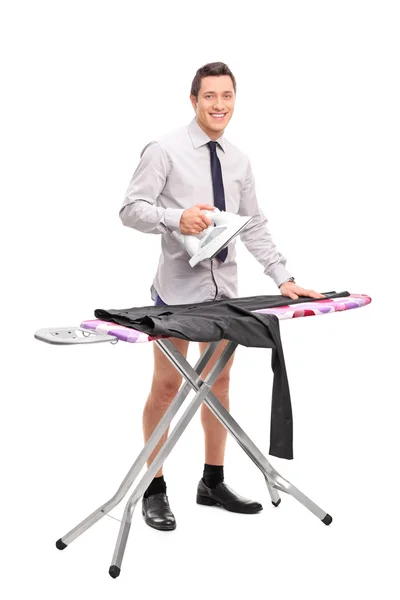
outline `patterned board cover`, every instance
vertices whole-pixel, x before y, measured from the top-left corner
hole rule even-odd
[[[264,309],[253,311],[259,313],[274,314],[281,320],[302,317],[322,315],[361,307],[370,303],[372,299],[368,296],[363,294],[352,294],[343,298],[325,299],[315,301]],[[80,326],[86,329],[95,330],[101,333],[107,333],[114,336],[123,341],[134,343],[147,342],[167,336],[151,336],[145,333],[126,327],[116,324],[96,319],[83,321]]]

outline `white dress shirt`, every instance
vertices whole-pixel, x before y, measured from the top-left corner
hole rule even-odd
[[[151,297],[155,300],[155,290],[166,304],[184,304],[238,296],[235,239],[228,245],[228,255],[223,264],[218,258],[203,261],[192,268],[189,264],[189,256],[178,238],[180,220],[184,210],[198,203],[214,204],[213,189],[210,164],[209,138],[193,118],[190,124],[163,136],[157,141],[150,142],[142,151],[140,161],[132,177],[120,213],[123,224],[145,233],[162,234],[160,258],[157,271],[151,287]],[[222,135],[218,139],[217,152],[221,165],[225,197],[226,211],[254,218],[239,235],[246,247],[263,266],[265,274],[271,277],[277,286],[292,276],[285,268],[286,258],[278,252],[267,227],[267,220],[257,203],[253,174],[248,157]]]

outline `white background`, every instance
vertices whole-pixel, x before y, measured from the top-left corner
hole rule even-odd
[[[225,3],[86,1],[63,2],[4,2],[0,17],[1,74],[2,340],[2,485],[1,538],[4,598],[179,598],[310,598],[398,597],[398,384],[398,223],[393,214],[399,200],[399,3],[384,1],[305,1]],[[258,197],[279,250],[288,258],[287,267],[304,287],[369,294],[373,304],[347,313],[281,323],[281,329],[294,409],[294,462],[271,458],[272,465],[335,518],[328,528],[292,498],[284,496],[278,510],[272,507],[262,476],[231,438],[227,446],[226,481],[241,494],[262,501],[265,509],[253,517],[195,505],[196,486],[203,468],[202,428],[196,415],[165,466],[169,497],[178,523],[176,531],[164,534],[147,528],[137,507],[120,578],[115,581],[107,575],[120,523],[107,516],[61,554],[53,543],[112,495],[142,446],[141,415],[152,374],[152,344],[60,348],[35,341],[32,334],[41,327],[78,324],[99,308],[119,308],[150,304],[149,289],[157,265],[160,239],[122,227],[117,214],[141,150],[151,139],[191,121],[190,84],[198,67],[218,59],[229,64],[238,82],[236,110],[225,136],[250,155],[257,180]],[[239,347],[232,373],[232,413],[263,451],[268,452],[271,384],[270,351]],[[241,295],[279,293],[252,256],[238,242]],[[198,350],[194,344],[189,357],[194,361]],[[112,514],[119,519],[124,502]]]

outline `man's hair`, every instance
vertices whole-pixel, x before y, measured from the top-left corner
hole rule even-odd
[[[225,63],[221,62],[213,62],[205,65],[198,69],[192,82],[191,91],[191,95],[195,96],[197,99],[201,85],[201,79],[208,76],[217,76],[226,75],[230,76],[233,84],[234,90],[236,94],[236,81],[234,76],[229,68]]]

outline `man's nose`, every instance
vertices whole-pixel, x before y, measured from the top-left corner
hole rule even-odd
[[[217,99],[214,104],[214,107],[217,111],[218,109],[222,110],[224,107],[224,105],[222,99]]]

